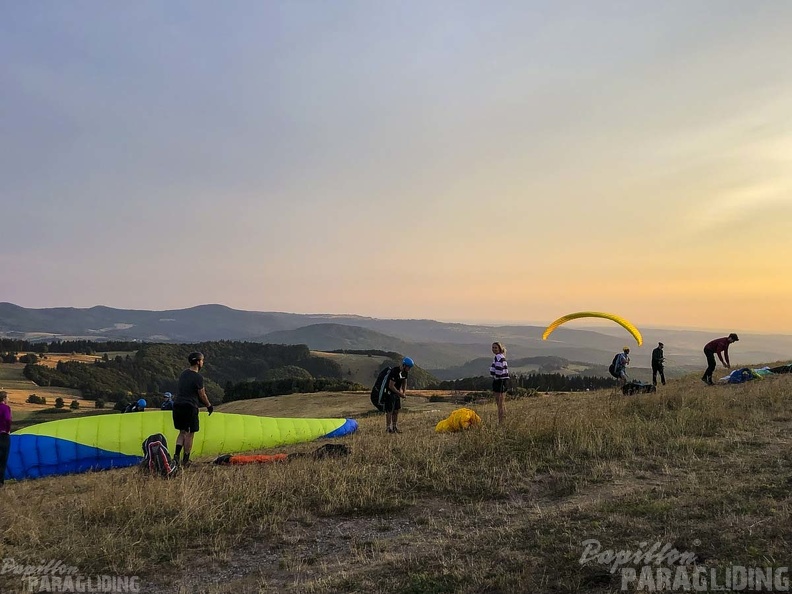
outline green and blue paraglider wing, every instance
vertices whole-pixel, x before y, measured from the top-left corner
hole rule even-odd
[[[60,420],[31,426],[13,433],[10,440],[10,450],[5,479],[22,479],[131,466],[143,458],[142,443],[149,435],[160,433],[166,436],[169,444],[174,444],[179,431],[173,428],[172,413],[168,411],[156,411],[133,415],[112,414]],[[194,456],[236,453],[346,435],[357,430],[357,423],[351,419],[317,419],[261,417],[250,415],[215,413],[210,417],[204,411],[201,415],[201,431],[195,434],[192,452]]]

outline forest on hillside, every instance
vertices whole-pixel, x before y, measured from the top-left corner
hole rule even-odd
[[[187,365],[187,355],[193,351],[201,351],[205,356],[204,377],[207,394],[213,403],[223,402],[225,391],[233,392],[235,384],[256,381],[272,387],[271,392],[312,391],[323,389],[348,390],[362,387],[343,379],[341,366],[330,359],[314,356],[306,345],[279,345],[229,341],[217,341],[195,344],[135,344],[135,353],[110,357],[106,355],[92,364],[77,362],[59,362],[54,369],[33,362],[25,366],[24,373],[27,378],[40,385],[79,389],[85,398],[119,403],[145,396],[150,405],[159,405],[164,392],[177,393],[178,377]],[[88,349],[105,348],[103,343],[94,345],[80,345]]]

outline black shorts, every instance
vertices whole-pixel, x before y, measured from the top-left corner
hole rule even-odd
[[[188,403],[176,403],[173,407],[172,416],[175,429],[192,433],[199,432],[199,409]]]
[[[493,392],[498,393],[504,393],[508,391],[509,385],[509,378],[503,378],[501,379],[494,379],[492,387]]]
[[[386,391],[383,397],[383,401],[384,411],[387,413],[393,412],[401,409],[401,399],[400,395],[392,393],[386,390]]]

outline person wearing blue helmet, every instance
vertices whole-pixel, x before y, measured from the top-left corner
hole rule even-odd
[[[132,412],[141,412],[145,411],[145,408],[147,404],[146,400],[141,398],[136,402],[131,403],[124,409],[123,413]]]
[[[386,415],[386,429],[388,433],[401,433],[397,423],[398,419],[398,413],[401,408],[401,399],[406,396],[406,387],[409,371],[414,367],[414,363],[412,359],[408,357],[404,357],[400,366],[394,367],[389,374],[387,378],[387,389],[384,395],[383,404]]]

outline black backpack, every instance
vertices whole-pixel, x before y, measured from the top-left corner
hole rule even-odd
[[[385,391],[387,388],[387,383],[386,379],[391,371],[392,367],[385,367],[378,375],[371,393],[371,402],[380,412],[384,411],[384,399]]]
[[[144,458],[140,465],[141,469],[144,473],[165,478],[171,478],[178,472],[178,466],[169,453],[165,436],[161,434],[154,434],[145,439],[142,446]]]
[[[614,358],[608,369],[609,373],[615,378],[620,378],[617,368],[617,364],[620,356],[621,355],[617,353]]]

